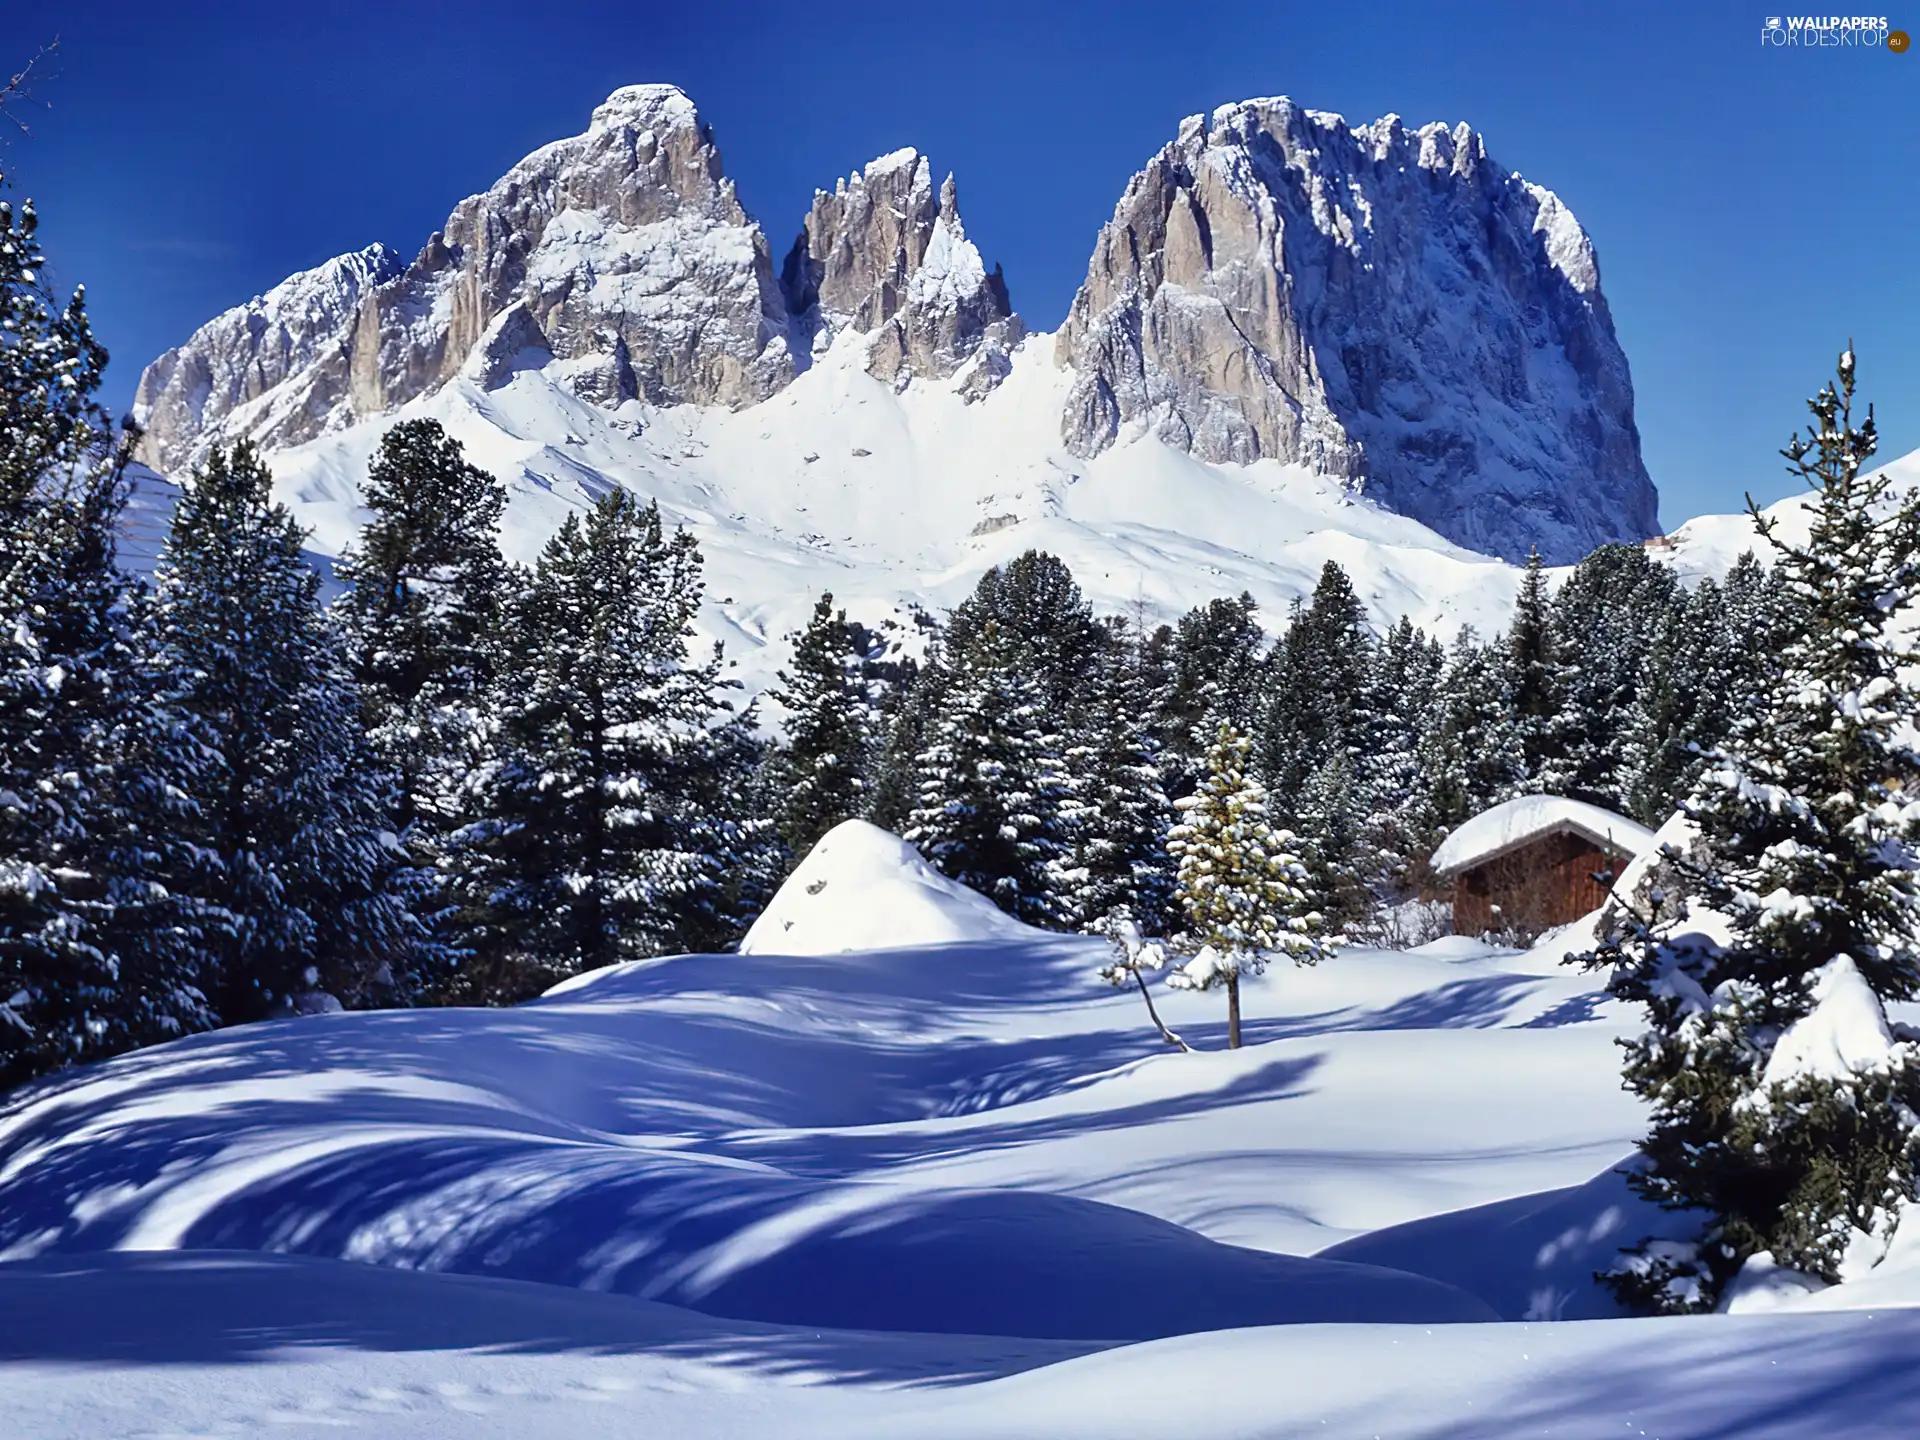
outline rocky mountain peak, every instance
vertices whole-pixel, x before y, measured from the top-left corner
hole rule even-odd
[[[966,237],[951,173],[935,192],[929,159],[910,147],[881,157],[817,195],[783,267],[782,282],[790,311],[812,330],[816,345],[842,329],[869,335],[868,372],[900,385],[917,376],[943,379],[971,366],[962,390],[972,399],[989,390],[1011,369],[1008,354],[1022,333],[998,267],[989,275],[976,246]]]
[[[163,470],[189,462],[210,444],[247,435],[277,447],[298,443],[428,393],[462,370],[482,378],[511,372],[512,351],[550,362],[582,394],[607,404],[641,396],[656,403],[751,404],[781,389],[794,375],[787,313],[764,236],[740,204],[711,133],[684,92],[666,84],[622,87],[595,109],[586,132],[542,147],[518,163],[489,189],[460,203],[409,265],[347,256],[278,288],[255,305],[312,311],[283,341],[269,324],[265,340],[251,341],[243,310],[221,316],[147,369],[134,413],[147,430],[141,457]],[[328,300],[314,308],[304,299],[318,287]],[[209,388],[207,375],[233,377]]]
[[[1517,558],[1535,544],[1552,560],[1572,560],[1599,543],[1655,533],[1656,496],[1640,459],[1627,364],[1613,333],[1590,240],[1558,197],[1495,166],[1481,137],[1465,125],[1407,128],[1396,115],[1360,127],[1281,97],[1238,102],[1195,117],[1133,178],[1099,239],[1055,353],[1077,373],[1062,429],[1070,448],[1087,455],[1140,430],[1212,461],[1292,460],[1348,479],[1371,496],[1470,547]]]

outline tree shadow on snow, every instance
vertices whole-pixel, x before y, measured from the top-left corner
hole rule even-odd
[[[1498,1418],[1500,1434],[1647,1434],[1682,1440],[1870,1440],[1913,1432],[1920,1423],[1920,1386],[1915,1383],[1915,1358],[1920,1352],[1920,1321],[1909,1312],[1846,1315],[1799,1316],[1703,1317],[1658,1321],[1588,1322],[1618,1328],[1619,1343],[1564,1365],[1536,1352],[1529,1370],[1538,1376],[1509,1394],[1484,1396],[1479,1419],[1451,1420],[1414,1432],[1418,1440],[1480,1440],[1488,1434],[1488,1413]]]
[[[503,1353],[655,1354],[842,1383],[959,1384],[1005,1376],[1103,1348],[1100,1343],[795,1329],[718,1319],[664,1304],[485,1277],[429,1274],[297,1256],[197,1251],[102,1254],[0,1265],[0,1362],[196,1364],[267,1361],[293,1350],[327,1348],[377,1352],[481,1350]]]

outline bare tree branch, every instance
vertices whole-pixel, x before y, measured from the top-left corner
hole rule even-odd
[[[57,34],[52,41],[42,47],[27,63],[24,68],[10,77],[0,88],[0,117],[10,122],[23,136],[31,136],[31,131],[26,122],[17,112],[20,107],[38,104],[40,108],[47,108],[45,102],[34,102],[30,87],[35,69],[59,50],[60,41]]]

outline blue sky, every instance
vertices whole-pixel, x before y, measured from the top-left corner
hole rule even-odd
[[[483,188],[532,147],[582,128],[593,105],[618,84],[666,79],[684,86],[712,124],[743,199],[782,254],[815,188],[878,154],[913,143],[956,174],[967,224],[1032,325],[1051,329],[1065,313],[1097,232],[1130,175],[1192,113],[1231,99],[1277,93],[1360,120],[1395,110],[1411,123],[1466,120],[1485,134],[1496,161],[1558,191],[1593,234],[1617,328],[1633,369],[1644,449],[1667,523],[1791,490],[1774,455],[1850,332],[1861,354],[1863,391],[1879,401],[1887,457],[1920,446],[1920,258],[1910,236],[1920,213],[1920,52],[1762,49],[1765,3],[1531,3],[1137,3],[944,6],[715,0],[265,4],[7,0],[6,47],[61,36],[26,137],[0,151],[16,191],[37,197],[60,281],[86,280],[98,328],[114,355],[112,400],[127,403],[141,365],[210,316],[331,255],[381,239],[411,255],[460,197]],[[1901,0],[1887,18],[1920,34],[1920,0]],[[0,53],[9,74],[27,56]]]

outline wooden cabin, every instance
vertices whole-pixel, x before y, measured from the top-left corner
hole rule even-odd
[[[1602,905],[1620,868],[1653,845],[1653,833],[1636,822],[1595,805],[1555,796],[1522,796],[1495,806],[1463,823],[1446,838],[1431,858],[1436,881],[1451,888],[1454,933],[1469,936],[1491,933],[1528,941],[1551,928],[1578,919]]]

